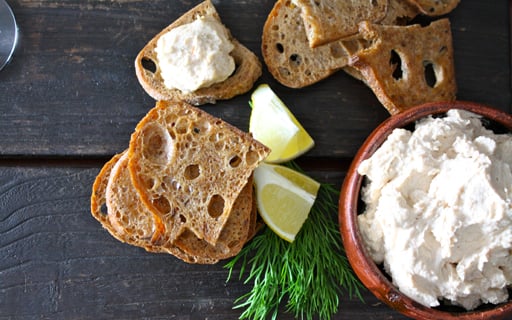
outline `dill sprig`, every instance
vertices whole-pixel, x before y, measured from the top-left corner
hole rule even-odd
[[[293,243],[289,243],[275,234],[270,228],[266,228],[242,249],[240,253],[225,265],[229,272],[227,281],[229,281],[236,266],[240,265],[240,280],[247,274],[244,283],[253,285],[250,291],[236,299],[234,308],[244,309],[239,319],[277,319],[279,307],[284,304],[286,311],[301,319],[312,319],[316,317],[328,319],[339,310],[339,296],[347,293],[351,298],[355,296],[363,301],[360,291],[363,287],[353,272],[344,253],[338,226],[334,218],[337,211],[337,202],[339,193],[331,184],[321,184],[316,200],[307,219]],[[295,163],[291,162],[287,165],[298,171],[303,172]]]

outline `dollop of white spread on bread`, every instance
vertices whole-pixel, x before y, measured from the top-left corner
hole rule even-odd
[[[507,287],[512,285],[512,134],[496,134],[483,126],[479,117],[472,113],[460,110],[450,110],[444,118],[427,117],[417,122],[413,132],[403,129],[395,129],[383,144],[371,157],[360,164],[357,172],[366,176],[368,183],[363,187],[362,198],[366,205],[364,213],[358,216],[360,229],[368,250],[376,263],[383,263],[393,282],[404,294],[426,306],[439,306],[441,300],[472,310],[482,303],[497,304],[508,300]]]
[[[159,68],[166,87],[180,90],[184,92],[192,92],[204,87],[208,87],[216,83],[221,82],[228,78],[235,69],[235,62],[230,53],[235,47],[229,39],[228,31],[221,23],[211,17],[201,17],[192,22],[172,29],[159,38],[155,49]]]

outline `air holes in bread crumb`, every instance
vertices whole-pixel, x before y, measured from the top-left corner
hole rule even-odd
[[[171,208],[170,204],[168,199],[164,197],[160,197],[158,198],[153,200],[152,203],[157,210],[161,213],[169,213]]]
[[[155,125],[148,126],[141,132],[142,140],[142,152],[145,158],[152,162],[157,163],[168,163],[173,146],[173,140],[169,132],[162,127]]]
[[[395,80],[399,80],[403,78],[402,61],[400,56],[395,50],[391,50],[390,65],[392,66],[393,70],[393,71],[392,75]]]
[[[234,156],[230,159],[229,164],[232,168],[235,168],[239,166],[242,161],[240,157],[236,155]]]
[[[425,80],[428,86],[432,88],[434,88],[437,82],[437,77],[435,72],[434,65],[431,61],[424,61],[423,63]]]
[[[296,54],[291,54],[289,60],[290,58],[290,64],[292,65],[299,66],[302,62],[302,57],[300,55]]]
[[[246,163],[250,166],[254,165],[255,164],[259,161],[259,157],[258,153],[252,150],[251,150],[247,152],[245,156]]]
[[[277,43],[276,46],[277,51],[280,53],[284,53],[284,48],[282,44],[281,43]]]
[[[198,165],[194,164],[192,165],[188,165],[185,169],[184,175],[185,179],[189,180],[193,180],[200,176],[201,172],[200,173],[200,168]]]
[[[208,213],[212,218],[216,218],[223,214],[224,209],[224,205],[225,201],[223,197],[217,194],[211,197],[209,202],[208,205]]]
[[[152,60],[146,57],[145,57],[141,59],[141,61],[142,67],[146,70],[152,73],[155,73],[157,68],[156,63]]]

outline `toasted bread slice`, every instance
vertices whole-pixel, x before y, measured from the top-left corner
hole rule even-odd
[[[219,260],[229,258],[235,256],[241,249],[253,232],[251,223],[253,212],[253,180],[252,176],[240,193],[233,205],[232,211],[217,241],[215,247],[204,240],[200,239],[191,231],[187,229],[174,241],[174,244],[190,255],[206,258]]]
[[[208,16],[222,22],[215,8],[210,0],[206,0],[189,11],[164,29],[148,42],[144,48],[140,51],[135,60],[135,71],[140,84],[149,95],[156,100],[178,100],[185,101],[194,105],[199,105],[207,103],[214,103],[218,100],[225,100],[244,93],[250,90],[255,82],[262,74],[261,63],[255,54],[236,40],[226,28],[230,40],[233,44],[234,48],[231,54],[235,61],[236,68],[233,74],[227,79],[223,81],[204,88],[188,93],[183,92],[177,89],[169,88],[165,86],[158,63],[157,56],[155,49],[159,38],[173,28],[189,23],[198,18]]]
[[[101,223],[102,227],[106,229],[113,237],[121,241],[121,239],[115,230],[116,229],[112,226],[108,217],[108,211],[106,205],[106,190],[108,182],[109,177],[113,168],[119,159],[123,154],[115,154],[110,160],[105,163],[100,171],[96,177],[92,187],[91,202],[91,213],[94,218]]]
[[[461,0],[406,0],[413,4],[424,14],[430,16],[438,16],[447,14],[457,7],[460,1]]]
[[[349,56],[346,46],[355,47],[361,46],[358,39],[343,41],[339,40],[314,48],[309,46],[304,23],[301,17],[300,8],[294,5],[288,0],[278,0],[268,16],[264,26],[262,37],[262,54],[269,71],[275,79],[285,86],[293,88],[301,88],[315,83],[329,76],[348,64]]]
[[[388,0],[371,0],[349,1],[327,0],[292,0],[293,3],[298,6],[301,12],[301,16],[304,22],[307,37],[310,46],[314,47],[351,36],[357,34],[358,30],[358,24],[363,21],[368,21],[376,23],[383,19],[387,13]]]
[[[106,203],[108,219],[113,230],[112,234],[119,240],[130,245],[141,247],[150,252],[171,254],[187,263],[213,264],[219,260],[190,255],[179,248],[166,242],[164,237],[154,239],[155,229],[158,229],[158,223],[154,220],[159,219],[145,207],[140,200],[137,192],[132,184],[129,172],[127,168],[128,160],[128,152],[125,151],[118,159],[112,168],[106,185],[104,199]]]
[[[364,78],[365,83],[372,89],[383,106],[393,115],[418,104],[435,101],[450,101],[456,98],[456,86],[453,57],[453,47],[449,19],[440,19],[425,27],[419,25],[403,26],[382,26],[364,22],[360,24],[360,33],[373,44],[368,48],[357,53],[351,58],[350,65],[359,71]]]
[[[203,239],[211,245],[215,245],[230,214],[235,201],[246,184],[254,169],[271,152],[268,148],[252,138],[252,136],[209,114],[184,102],[158,101],[156,106],[140,121],[131,137],[129,151],[129,168],[134,186],[138,191],[144,204],[155,214],[161,217],[168,217],[173,220],[164,231],[172,242],[182,233],[185,228],[191,230],[199,239]]]

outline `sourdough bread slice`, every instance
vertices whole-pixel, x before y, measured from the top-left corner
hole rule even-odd
[[[309,45],[314,47],[351,36],[357,34],[358,30],[358,24],[363,21],[368,21],[376,23],[383,19],[387,13],[388,0],[368,0],[350,1],[328,0],[291,0],[300,9],[302,18],[304,22]]]
[[[304,23],[301,16],[300,8],[292,4],[290,0],[278,0],[269,14],[264,25],[262,37],[262,54],[266,65],[269,71],[275,79],[285,86],[293,88],[301,88],[318,82],[328,77],[348,64],[349,57],[346,46],[355,47],[361,46],[358,39],[344,41],[339,40],[314,48],[309,46]]]
[[[144,204],[155,214],[173,220],[166,227],[165,233],[173,243],[185,228],[191,230],[197,237],[215,245],[232,210],[235,201],[246,184],[254,169],[271,152],[268,148],[252,138],[252,136],[213,116],[184,102],[158,101],[155,107],[140,121],[131,137],[129,149],[129,168],[133,184],[138,191]]]
[[[187,253],[179,247],[172,245],[166,236],[162,231],[164,222],[160,218],[150,211],[143,204],[140,200],[138,193],[133,186],[128,168],[128,152],[124,152],[114,166],[109,177],[105,193],[106,205],[108,209],[108,219],[119,240],[128,244],[140,247],[150,252],[165,253],[171,254],[187,263],[213,264],[219,261],[208,257],[196,256]]]
[[[231,54],[235,61],[236,68],[234,72],[230,77],[223,81],[204,88],[188,93],[183,92],[177,89],[165,87],[155,50],[158,39],[169,31],[174,28],[191,22],[201,17],[210,17],[222,23],[219,15],[210,0],[206,0],[190,10],[170,25],[165,28],[146,44],[144,48],[139,52],[135,60],[135,69],[138,80],[142,87],[150,96],[156,100],[182,100],[194,105],[199,105],[207,103],[214,103],[218,100],[225,100],[244,93],[250,90],[255,82],[262,74],[261,64],[257,56],[251,51],[236,40],[226,28],[230,40],[234,46],[234,48]]]
[[[105,163],[100,171],[96,177],[92,187],[91,200],[90,198],[91,206],[91,214],[102,226],[105,229],[115,238],[121,241],[122,238],[120,237],[113,226],[112,226],[108,217],[108,211],[106,205],[106,191],[108,180],[113,168],[119,159],[121,158],[122,154],[115,154],[110,160]]]
[[[174,244],[188,254],[192,256],[219,260],[229,258],[235,256],[241,249],[253,232],[252,227],[253,203],[253,181],[252,175],[240,193],[233,205],[232,210],[215,245],[210,244],[204,240],[199,238],[191,231],[187,228],[174,242]]]
[[[372,24],[365,22],[360,24],[360,33],[373,45],[355,54],[351,59],[350,65],[359,71],[364,78],[364,82],[371,88],[385,108],[393,115],[418,104],[435,101],[450,101],[456,98],[456,86],[453,56],[453,47],[449,19],[440,19],[425,27],[419,25],[401,26],[384,26]]]

